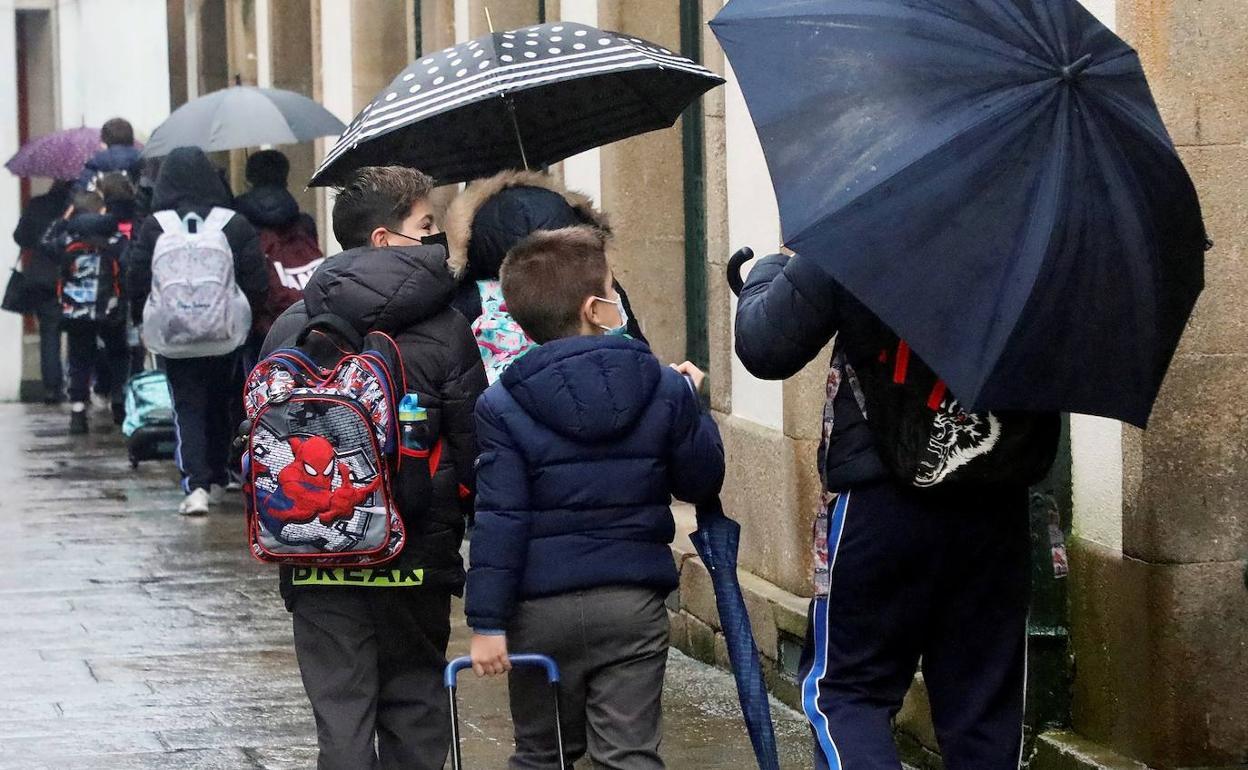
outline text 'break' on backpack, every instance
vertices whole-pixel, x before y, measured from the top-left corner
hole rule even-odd
[[[277,350],[254,367],[244,386],[244,407],[250,424],[244,466],[249,539],[253,555],[261,561],[310,566],[378,566],[398,555],[408,537],[398,508],[428,505],[431,489],[429,452],[410,452],[400,446],[396,395],[407,391],[401,356],[395,340],[377,331],[362,337],[345,320],[329,314],[311,319],[300,334],[295,347]],[[332,367],[320,367],[306,347],[313,334],[329,340],[342,353]]]
[[[229,209],[214,207],[206,219],[192,213],[181,219],[171,210],[156,212],[154,216],[162,229],[152,254],[152,285],[143,314],[143,337],[148,348],[159,355],[171,358],[211,357],[230,354],[245,342],[251,326],[251,310],[247,299],[235,281],[234,255],[223,229],[235,214]]]

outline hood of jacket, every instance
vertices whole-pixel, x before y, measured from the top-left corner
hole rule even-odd
[[[235,210],[257,227],[282,227],[290,224],[297,220],[300,213],[298,204],[294,197],[286,188],[273,186],[258,186],[235,199]]]
[[[395,248],[378,248],[366,247],[349,250],[329,258],[317,271],[304,289],[305,306],[310,317],[333,313],[352,323],[360,334],[375,330],[394,335],[447,309],[455,288],[455,282],[446,265],[446,252],[440,245]]]
[[[662,367],[644,343],[622,337],[602,336],[579,336],[557,340],[535,348],[514,363],[503,375],[501,382],[518,404],[535,420],[562,436],[581,443],[595,443],[615,439],[629,432],[640,418],[653,399],[662,374]]]
[[[113,214],[85,213],[77,213],[70,217],[66,224],[66,231],[72,238],[82,238],[101,237],[106,239],[117,233],[118,221]]]
[[[450,247],[449,265],[456,277],[466,277],[472,280],[494,280],[508,251],[519,241],[533,232],[584,224],[594,225],[610,235],[609,222],[606,215],[594,208],[592,200],[581,193],[569,190],[549,174],[532,171],[505,171],[488,178],[473,181],[452,202],[444,218],[444,227]]]
[[[153,195],[152,207],[155,211],[193,207],[230,206],[231,196],[216,168],[203,151],[195,147],[181,147],[173,150],[162,162],[160,172]]]

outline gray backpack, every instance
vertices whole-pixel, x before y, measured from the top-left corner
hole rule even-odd
[[[229,209],[214,207],[206,219],[192,213],[181,220],[172,209],[153,214],[163,230],[156,243],[152,257],[152,286],[143,314],[143,339],[148,348],[159,355],[170,358],[188,358],[218,356],[233,352],[245,342],[251,325],[251,311],[247,299],[235,282],[233,253],[223,229],[235,214]]]

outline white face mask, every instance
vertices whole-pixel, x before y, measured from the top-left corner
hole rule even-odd
[[[600,328],[609,336],[622,336],[626,334],[629,320],[628,314],[623,304],[622,298],[618,298],[614,300],[595,296],[591,298],[596,301],[608,303],[615,305],[620,319],[620,324],[615,327],[608,327],[601,324],[595,324]]]

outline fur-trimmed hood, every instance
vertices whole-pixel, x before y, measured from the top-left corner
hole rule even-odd
[[[581,193],[569,190],[551,175],[535,171],[506,171],[471,183],[451,203],[444,218],[444,226],[449,244],[448,266],[456,277],[477,280],[496,280],[505,255],[515,243],[535,231],[561,228],[581,224],[594,225],[610,235],[608,217],[593,206],[591,199]]]

